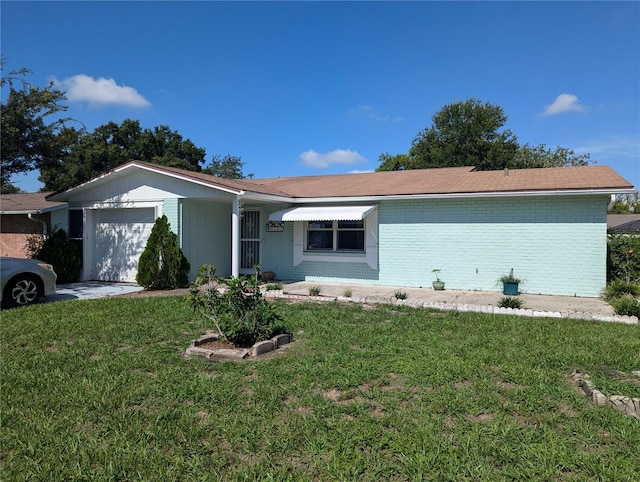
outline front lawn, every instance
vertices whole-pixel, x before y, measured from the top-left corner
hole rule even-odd
[[[636,480],[640,469],[640,421],[609,408],[594,406],[570,380],[574,368],[590,374],[602,392],[640,397],[640,385],[627,374],[640,369],[640,327],[596,322],[433,311],[403,307],[305,303],[280,306],[286,323],[297,341],[267,359],[213,364],[202,358],[183,359],[184,349],[208,328],[179,296],[60,302],[1,312],[1,480],[296,480]]]

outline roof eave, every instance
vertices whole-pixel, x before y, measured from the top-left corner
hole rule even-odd
[[[632,188],[610,188],[604,189],[598,188],[596,189],[570,189],[548,190],[506,191],[477,192],[457,193],[436,193],[414,194],[388,195],[360,196],[324,197],[302,198],[289,198],[289,201],[282,198],[282,202],[288,202],[300,204],[321,203],[360,202],[368,202],[386,200],[445,199],[480,198],[495,198],[530,196],[548,196],[593,195],[629,194],[635,192]]]
[[[110,171],[90,180],[61,192],[46,197],[47,200],[62,202],[68,201],[69,194],[74,193],[81,192],[105,181],[109,178],[117,175],[130,168],[136,168],[172,177],[209,188],[218,190],[236,195],[244,195],[244,190],[234,189],[212,183],[208,183],[204,181],[185,175],[180,175],[176,173],[167,171],[160,168],[156,169],[150,165],[138,163],[133,161],[128,163],[118,166]]]

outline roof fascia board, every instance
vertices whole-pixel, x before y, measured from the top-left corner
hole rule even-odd
[[[486,192],[468,193],[421,194],[417,195],[391,195],[344,197],[292,198],[291,202],[299,204],[318,203],[367,202],[377,202],[383,200],[446,199],[483,198],[494,198],[533,196],[549,196],[592,195],[631,194],[636,191],[632,189],[616,188],[614,189],[571,190],[535,191]]]
[[[133,162],[118,166],[112,170],[77,186],[70,188],[60,193],[57,193],[47,197],[47,199],[55,200],[60,196],[74,192],[81,192],[91,187],[95,184],[100,184],[104,182],[109,178],[130,168],[136,168],[141,169],[182,180],[203,186],[211,189],[215,189],[236,195],[243,195],[245,191],[239,190],[235,190],[221,186],[215,186],[206,182],[185,176],[181,176],[174,173],[167,172],[160,169],[156,169]]]
[[[114,172],[120,172],[120,171],[130,167],[134,167],[178,179],[200,185],[205,187],[222,191],[236,195],[243,195],[245,191],[234,189],[205,182],[201,180],[195,179],[188,176],[184,176],[171,172],[167,172],[161,169],[154,169],[153,167],[134,163],[126,164],[115,169]]]

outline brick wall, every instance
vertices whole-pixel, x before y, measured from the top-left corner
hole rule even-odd
[[[26,249],[28,238],[35,234],[42,234],[43,227],[41,223],[30,220],[26,214],[5,214],[0,217],[0,255],[5,256],[23,258],[27,258],[28,256]],[[50,219],[49,214],[32,216],[48,223]]]

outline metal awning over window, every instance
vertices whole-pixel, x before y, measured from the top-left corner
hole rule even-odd
[[[269,221],[347,221],[362,220],[377,207],[375,206],[317,206],[313,207],[295,207],[275,212],[269,215]]]

